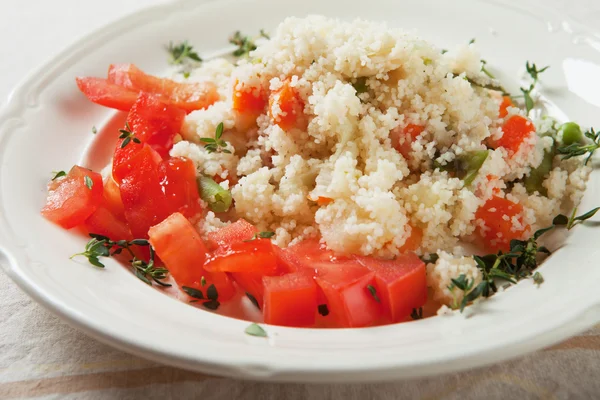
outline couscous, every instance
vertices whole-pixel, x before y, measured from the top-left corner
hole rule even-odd
[[[96,266],[103,266],[98,257],[128,253],[135,274],[148,284],[167,285],[169,273],[188,299],[214,311],[241,292],[262,311],[265,323],[293,326],[358,327],[403,321],[429,314],[463,308],[472,301],[496,293],[498,281],[512,283],[532,275],[539,284],[543,278],[535,270],[540,255],[548,251],[539,237],[554,225],[574,225],[594,214],[575,216],[591,169],[585,158],[599,140],[593,129],[583,134],[578,125],[552,119],[536,106],[538,75],[546,70],[527,63],[529,79],[520,96],[510,96],[488,70],[473,42],[447,51],[385,24],[358,20],[349,22],[314,16],[284,20],[270,38],[264,31],[256,42],[238,33],[232,38],[238,60],[219,58],[203,62],[187,43],[170,47],[175,65],[170,79],[149,76],[133,65],[111,65],[108,78],[77,78],[80,89],[91,101],[128,112],[127,124],[120,132],[113,160],[101,175],[79,167],[51,181],[48,203],[41,213],[66,228],[83,225],[93,237],[83,254]]]

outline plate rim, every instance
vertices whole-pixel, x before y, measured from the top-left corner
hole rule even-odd
[[[382,378],[364,375],[365,368],[355,365],[347,369],[321,371],[317,368],[309,370],[270,370],[274,366],[265,364],[265,368],[252,371],[245,368],[232,368],[231,364],[223,360],[180,357],[136,343],[133,339],[115,336],[88,321],[67,304],[49,294],[41,288],[20,269],[17,259],[28,259],[14,244],[3,230],[7,229],[0,226],[0,260],[7,261],[1,263],[8,276],[23,290],[38,303],[71,325],[100,341],[124,351],[161,363],[211,374],[215,367],[222,370],[218,374],[232,377],[293,382],[341,382],[358,379],[363,382],[387,380],[393,378],[408,378],[435,375],[451,371],[455,372],[499,362],[549,346],[590,327],[600,321],[600,303],[590,304],[572,316],[554,324],[554,328],[545,331],[542,339],[538,336],[511,343],[510,349],[501,356],[496,356],[490,361],[481,358],[485,355],[480,353],[443,361],[433,368],[429,365],[421,365],[411,373],[406,371],[406,365],[395,368],[387,365],[380,367],[387,376]],[[6,102],[0,111],[0,128],[14,119],[25,118],[28,109],[36,106],[35,89],[76,55],[92,46],[106,35],[112,36],[119,32],[126,31],[124,21],[131,23],[131,17],[143,22],[165,12],[170,13],[178,11],[178,7],[182,8],[191,6],[200,7],[216,0],[179,0],[144,8],[114,20],[76,40],[31,72],[10,91]],[[0,147],[4,146],[10,135],[0,135]],[[507,6],[505,2],[494,0],[485,0],[485,2]],[[594,30],[578,21],[577,24],[593,32]],[[369,372],[377,372],[377,368],[369,367]],[[0,220],[4,218],[0,209]],[[497,351],[492,348],[486,352]],[[398,377],[398,371],[404,372]],[[27,98],[33,94],[35,98]],[[458,368],[456,362],[461,364]]]

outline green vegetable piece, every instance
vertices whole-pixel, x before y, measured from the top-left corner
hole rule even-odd
[[[366,92],[368,91],[368,87],[366,83],[367,78],[365,77],[359,77],[352,86],[354,87],[358,95]]]
[[[465,186],[469,186],[475,179],[481,167],[487,158],[488,154],[488,150],[482,150],[478,151],[474,151],[466,152],[455,158],[454,161],[444,166],[438,167],[443,170],[454,172],[456,177],[463,180]]]
[[[530,171],[529,175],[525,178],[523,182],[526,189],[529,194],[532,194],[537,191],[539,193],[544,196],[547,196],[547,189],[543,186],[543,182],[550,172],[552,168],[552,164],[554,156],[554,145],[549,151],[545,151],[543,159],[540,165],[536,168]]]
[[[204,176],[200,176],[197,180],[197,183],[201,198],[209,204],[209,206],[213,212],[226,212],[230,207],[232,203],[232,196],[230,192],[219,185],[212,178]]]
[[[258,337],[268,337],[268,335],[264,328],[263,328],[259,325],[255,323],[253,323],[247,327],[244,332],[248,335]]]
[[[580,143],[583,139],[583,133],[580,127],[577,123],[572,122],[568,122],[561,125],[559,130],[562,134],[562,141],[565,146],[572,145],[570,144]]]

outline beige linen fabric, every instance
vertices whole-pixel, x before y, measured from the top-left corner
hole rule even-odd
[[[461,373],[429,378],[377,384],[332,385],[259,383],[215,377],[164,366],[121,352],[94,340],[67,325],[28,298],[4,273],[0,274],[0,399],[24,398],[47,399],[177,399],[197,398],[203,400],[216,399],[329,399],[333,400],[406,399],[587,399],[600,398],[600,326],[553,347],[513,361]]]

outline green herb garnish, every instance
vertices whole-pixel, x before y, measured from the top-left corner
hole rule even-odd
[[[254,234],[250,239],[244,240],[244,242],[249,242],[258,239],[268,239],[273,237],[274,235],[275,237],[275,232],[269,231],[262,231],[264,232],[259,232]]]
[[[160,267],[156,267],[154,263],[155,255],[154,251],[147,239],[135,239],[130,241],[124,240],[113,241],[106,236],[90,233],[91,240],[86,245],[84,252],[75,254],[70,257],[71,259],[77,256],[85,256],[91,264],[100,268],[105,268],[104,264],[100,261],[100,257],[109,257],[120,254],[126,250],[132,258],[130,261],[135,276],[146,283],[152,286],[152,281],[162,286],[168,287],[172,285],[161,281],[167,278],[168,270]],[[148,262],[138,259],[132,250],[132,246],[149,246],[150,252],[150,258]]]
[[[268,335],[264,328],[263,328],[259,325],[255,323],[253,323],[247,327],[244,332],[249,335],[251,336],[260,337],[268,337]]]
[[[504,95],[508,95],[508,93],[501,85],[497,84],[493,81],[489,82],[482,82],[469,77],[465,77],[464,79],[468,81],[471,85],[485,89],[490,90],[501,92]]]
[[[533,279],[535,284],[539,287],[544,281],[544,279],[542,275],[539,271],[536,271],[533,275]]]
[[[201,278],[201,286],[203,287],[205,286],[207,282],[206,283],[206,279],[203,275]]]
[[[132,141],[135,143],[140,144],[141,142],[139,138],[135,137],[135,136],[132,132],[132,130],[128,122],[126,122],[125,129],[121,129],[119,130],[120,134],[119,138],[124,140],[121,144],[120,148],[124,148]]]
[[[237,57],[241,57],[243,56],[248,57],[250,52],[256,49],[257,47],[253,40],[248,36],[242,35],[240,31],[236,31],[229,39],[229,43],[230,43],[239,47],[231,54]]]
[[[600,131],[596,132],[592,127],[591,129],[585,132],[584,136],[591,140],[593,142],[589,144],[571,143],[570,145],[557,148],[557,153],[563,155],[562,159],[567,159],[588,154],[584,162],[584,165],[587,165],[593,154],[600,146]]]
[[[54,171],[52,172],[54,175],[51,180],[53,181],[61,177],[63,177],[67,175],[66,172],[61,170],[62,171]]]
[[[267,33],[266,32],[264,29],[260,29],[259,34],[260,32],[260,36],[268,40],[272,39],[271,38],[269,34]]]
[[[203,300],[205,299],[204,294],[200,290],[193,288],[185,286],[181,286],[182,290],[191,297],[196,299]]]
[[[224,125],[222,122],[217,125],[215,132],[215,137],[213,138],[208,137],[200,138],[201,142],[205,143],[204,148],[210,153],[216,152],[220,152],[228,154],[231,154],[231,151],[227,149],[227,142],[221,139],[224,129]]]
[[[215,182],[212,178],[204,176],[197,177],[197,183],[201,198],[210,205],[209,206],[213,212],[226,212],[230,207],[232,203],[232,197],[231,192],[225,189]]]
[[[89,190],[92,190],[94,184],[92,179],[87,175],[84,178],[84,182],[86,186]]]
[[[318,305],[318,312],[321,316],[325,316],[329,315],[329,310],[327,304],[322,304]]]
[[[539,75],[540,74],[545,71],[550,67],[548,66],[544,67],[538,70],[535,63],[531,64],[527,60],[526,65],[526,70],[532,79],[533,80],[528,89],[521,87],[520,89],[523,94],[526,110],[528,114],[532,110],[535,105],[534,101],[531,96],[531,93],[535,87],[538,81]]]
[[[439,258],[438,254],[436,253],[431,253],[427,255],[420,256],[421,261],[422,261],[427,264],[430,263],[431,263],[435,264]]]
[[[577,211],[577,207],[575,207],[572,212],[570,218],[562,214],[557,215],[553,220],[553,224],[559,226],[566,226],[567,230],[569,230],[575,226],[594,216],[600,208],[599,206],[579,216],[575,216]]]
[[[414,321],[415,320],[423,319],[423,308],[421,307],[417,308],[419,309],[413,308],[413,309],[411,313],[411,317]]]
[[[96,134],[97,132],[97,128],[94,126],[93,125],[91,130],[93,134]]]
[[[202,58],[193,50],[193,46],[192,46],[186,41],[184,41],[179,44],[175,46],[171,41],[168,46],[167,49],[171,56],[169,63],[173,65],[180,65],[190,60],[197,62],[203,62]]]
[[[371,285],[367,285],[367,288],[370,293],[375,300],[376,302],[380,303],[380,299],[377,294],[376,288],[375,287]]]

